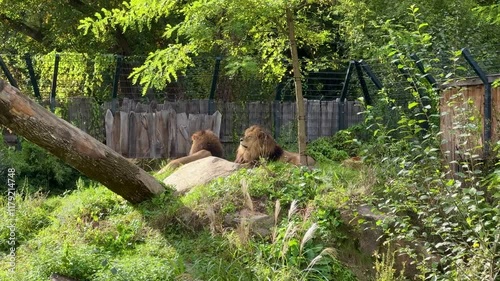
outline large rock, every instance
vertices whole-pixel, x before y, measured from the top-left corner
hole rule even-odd
[[[187,192],[196,186],[205,184],[216,178],[230,175],[240,168],[240,165],[221,158],[211,156],[187,164],[182,166],[164,180],[163,182],[167,185],[173,186],[177,191],[177,193],[182,194]]]
[[[376,210],[371,205],[360,205],[358,206],[351,206],[350,210],[345,210],[341,212],[341,218],[351,228],[350,239],[355,240],[360,252],[367,255],[372,256],[377,252],[379,254],[385,254],[387,251],[387,245],[384,244],[387,238],[384,234],[383,228],[376,223],[388,218],[393,215],[386,214]],[[400,273],[404,268],[404,274],[407,279],[415,280],[420,272],[417,267],[416,262],[421,260],[416,260],[405,253],[397,253],[394,258],[394,266],[396,273]],[[424,241],[420,241],[416,240],[411,242],[395,239],[397,240],[391,241],[391,252],[400,249],[408,247],[414,250],[418,256],[417,259],[425,258],[427,262],[439,262],[439,257],[430,255],[426,250],[424,246]]]

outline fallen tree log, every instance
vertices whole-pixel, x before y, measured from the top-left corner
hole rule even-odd
[[[148,199],[164,191],[164,187],[153,177],[116,152],[66,121],[58,117],[24,95],[16,88],[0,79],[0,123],[17,134],[38,145],[43,148],[92,179],[101,183],[131,203],[138,203]]]

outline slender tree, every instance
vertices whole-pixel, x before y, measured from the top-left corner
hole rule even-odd
[[[298,144],[301,164],[309,164],[305,163],[307,158],[305,155],[306,143],[305,110],[304,105],[302,89],[302,76],[299,59],[298,55],[297,46],[295,35],[295,22],[292,7],[288,6],[284,9],[286,9],[286,19],[288,31],[288,39],[289,41],[291,54],[296,97],[297,112],[298,132]]]

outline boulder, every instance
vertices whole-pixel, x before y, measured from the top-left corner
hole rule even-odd
[[[355,240],[360,252],[372,256],[376,253],[383,254],[387,252],[387,245],[384,244],[387,238],[384,234],[383,228],[376,223],[392,216],[376,210],[373,206],[363,204],[358,206],[351,206],[350,210],[345,210],[341,212],[341,218],[351,229],[351,239]],[[416,240],[411,242],[395,239],[397,240],[391,242],[391,252],[408,247],[414,250],[417,255],[417,259],[425,258],[426,262],[439,262],[439,257],[430,255],[426,250],[424,246],[424,241],[420,241]],[[403,270],[406,278],[413,280],[420,274],[415,261],[419,261],[405,253],[398,253],[395,257],[395,262],[394,267],[397,273]]]
[[[220,158],[212,156],[197,160],[182,166],[175,171],[171,175],[164,179],[164,184],[174,187],[178,194],[183,194],[191,190],[193,187],[205,184],[217,178],[227,176],[233,173],[240,168],[239,164]]]

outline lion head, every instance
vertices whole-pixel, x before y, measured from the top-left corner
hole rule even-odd
[[[237,151],[236,163],[249,163],[257,161],[261,157],[266,159],[274,161],[279,159],[284,152],[269,133],[259,126],[254,125],[245,130],[244,135],[240,140],[240,144]]]
[[[212,156],[223,158],[223,148],[221,143],[218,137],[210,130],[202,130],[195,132],[192,136],[192,144],[189,155],[191,155],[201,150],[206,150],[210,152]]]

